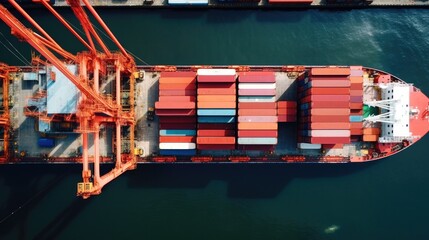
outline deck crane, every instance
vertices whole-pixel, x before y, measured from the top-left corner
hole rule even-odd
[[[108,183],[126,171],[136,167],[136,159],[134,155],[134,129],[135,125],[134,112],[134,73],[136,68],[134,60],[122,46],[101,18],[87,0],[66,0],[79,21],[85,34],[86,40],[75,31],[62,16],[49,5],[48,0],[34,0],[43,4],[88,50],[75,55],[65,50],[23,9],[13,0],[7,1],[31,24],[34,30],[28,28],[8,11],[4,6],[0,4],[0,19],[10,27],[13,35],[28,43],[42,55],[46,60],[60,71],[78,88],[81,93],[77,109],[76,116],[79,126],[75,131],[81,134],[82,144],[82,156],[81,160],[83,165],[82,175],[83,181],[77,184],[77,194],[85,198],[101,193],[101,189]],[[100,157],[99,140],[100,126],[106,124],[115,125],[114,153],[115,165],[111,171],[103,175],[100,174]],[[100,92],[100,76],[109,74],[114,75],[115,87],[113,96],[109,98]],[[111,51],[102,40],[90,20],[90,16],[94,18],[119,49],[118,53]],[[129,108],[123,109],[121,102],[121,92],[125,87],[129,93]],[[122,127],[130,131],[127,138],[129,142],[129,151],[122,152],[123,134]],[[94,156],[89,157],[88,144],[90,134],[93,134]],[[76,63],[79,69],[77,76],[68,70],[66,63]],[[90,169],[90,162],[93,163],[94,173]]]

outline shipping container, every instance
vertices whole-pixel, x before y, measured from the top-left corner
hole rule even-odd
[[[159,96],[194,96],[196,95],[196,91],[194,90],[160,90],[159,92]]]
[[[219,145],[228,144],[235,144],[236,140],[235,141],[235,137],[202,137],[198,136],[197,139],[197,144],[221,144]]]
[[[222,82],[217,82],[213,83],[198,83],[198,88],[201,89],[219,89],[217,88],[224,89],[236,89],[236,83]]]
[[[322,81],[316,80],[314,79],[313,81],[309,82],[309,86],[316,88],[316,87],[323,88],[331,88],[335,87],[336,88],[343,88],[350,87],[351,84],[350,81],[346,80],[342,80]]]
[[[276,94],[276,90],[274,89],[240,89],[238,92],[239,95],[242,96],[275,96]]]
[[[238,98],[238,102],[275,102],[275,96],[271,97],[272,96],[239,96]]]
[[[179,102],[156,102],[155,105],[155,109],[195,109],[195,102],[183,102],[177,101]]]
[[[363,88],[363,84],[361,83],[353,83],[352,81],[350,88],[350,90],[361,90],[362,92]]]
[[[343,67],[345,68],[335,67],[314,67],[316,68],[311,68],[310,73],[313,76],[317,75],[318,76],[335,76],[342,75],[342,76],[346,75],[350,75],[351,70],[349,69],[351,68]]]
[[[198,123],[197,128],[198,126],[198,130],[234,130],[236,127],[236,123]]]
[[[196,84],[174,84],[168,83],[166,84],[159,84],[159,90],[195,90],[196,88]]]
[[[225,76],[236,76],[236,70],[234,69],[225,68],[223,69],[203,69],[203,68],[197,70],[197,75],[200,76],[220,76],[218,75]]]
[[[363,129],[361,128],[351,128],[350,131],[351,131],[351,135],[363,135]]]
[[[306,93],[306,95],[311,95],[309,94],[316,95],[348,95],[351,93],[350,89],[345,87],[343,88],[334,87],[330,88],[321,88],[313,87],[309,89],[308,89]]]
[[[307,96],[301,99],[301,102],[311,102],[309,101],[315,102],[319,102],[326,101],[330,102],[335,101],[341,102],[350,101],[350,96],[348,95],[309,95],[311,96]]]
[[[195,129],[196,127],[196,123],[160,123],[159,125],[159,129]]]
[[[359,110],[363,109],[363,104],[362,102],[360,103],[350,103],[350,109],[352,109],[355,110],[353,109]]]
[[[238,144],[245,145],[276,145],[277,143],[277,138],[267,138],[269,137],[257,138],[253,137],[253,138],[237,138]]]
[[[363,121],[363,117],[362,116],[352,115],[350,116],[349,117],[349,121],[352,122],[361,122]]]
[[[161,143],[172,143],[176,142],[181,143],[195,143],[196,141],[196,137],[194,136],[160,136],[159,141]]]
[[[160,143],[159,145],[159,149],[172,149],[170,150],[177,149],[194,149],[196,148],[196,144],[194,143],[188,143],[179,142],[175,143]]]
[[[200,116],[235,116],[236,114],[236,110],[234,109],[198,109],[197,111],[197,115]]]
[[[198,122],[201,123],[234,123],[235,121],[235,117],[225,116],[227,117],[215,117],[209,116],[211,117],[198,117]]]
[[[310,102],[302,104],[301,105],[301,109],[309,109],[310,107],[313,108],[348,108],[350,104],[349,101],[312,101],[314,102]]]
[[[355,103],[359,103],[363,102],[363,97],[361,96],[350,96],[350,102]]]
[[[363,81],[363,77],[359,77],[351,76],[350,78],[350,82],[353,84],[361,84],[362,86]]]
[[[238,85],[238,89],[257,89],[255,90],[264,89],[268,89],[266,90],[272,89],[276,89],[276,83],[239,83]]]
[[[278,128],[278,124],[276,123],[270,123],[264,122],[266,123],[256,122],[251,123],[247,122],[239,122],[238,125],[238,129],[241,130],[277,130]]]
[[[319,115],[317,116],[309,116],[302,118],[302,121],[305,122],[334,122],[332,121],[341,122],[346,122],[350,121],[350,116],[348,115],[330,115],[332,116],[326,115]]]
[[[256,102],[258,103],[252,102],[241,102],[243,103],[238,103],[238,108],[241,109],[276,109],[276,103],[274,102]]]
[[[51,138],[39,138],[38,141],[38,146],[42,148],[51,148],[55,146],[55,140]]]
[[[233,130],[217,129],[215,130],[199,130],[197,131],[197,135],[200,137],[220,137],[229,136],[233,136],[235,135],[235,131]]]
[[[236,102],[236,95],[234,94],[232,95],[198,95],[198,101],[205,102]]]
[[[352,128],[349,122],[314,122],[312,123],[303,124],[305,125],[304,129],[327,130],[330,129],[340,129],[344,130]]]
[[[277,116],[242,116],[238,117],[238,122],[277,122],[278,120]]]
[[[300,149],[309,150],[317,150],[321,149],[322,145],[320,144],[303,143],[298,143],[297,147]]]
[[[350,66],[350,69],[353,70],[362,70],[362,66]]]
[[[175,129],[177,130],[160,130],[160,136],[196,136],[196,130],[181,130]]]
[[[363,134],[366,135],[379,135],[380,133],[380,128],[364,128],[363,130]]]
[[[323,144],[322,147],[324,149],[342,149],[344,148],[344,144]]]
[[[198,150],[234,150],[236,145],[234,144],[198,144],[197,147]]]
[[[350,113],[350,109],[348,108],[313,108],[309,110],[309,113],[314,116],[321,115],[349,115]]]
[[[324,144],[346,144],[350,143],[350,137],[311,137],[310,140],[311,143]]]
[[[273,83],[276,81],[274,72],[240,72],[239,75],[239,79],[238,77],[239,82],[250,82],[269,83]]]
[[[278,109],[277,111],[277,115],[279,116],[284,115],[296,115],[297,113],[297,109]]]
[[[378,136],[376,135],[363,135],[363,141],[366,142],[377,142],[378,140]]]
[[[184,71],[186,72],[161,72],[160,74],[160,78],[167,78],[184,77],[191,77],[195,78],[196,77],[196,73],[194,72]]]
[[[355,128],[353,129],[359,128],[363,128],[363,122],[351,122],[350,124],[351,128]]]
[[[159,96],[159,101],[162,102],[194,102],[196,101],[196,97],[194,96]]]
[[[238,137],[243,138],[256,137],[260,137],[277,138],[278,136],[278,131],[274,130],[239,130],[238,133]]]
[[[157,116],[194,116],[196,112],[196,110],[194,109],[157,109],[156,108],[155,113]]]
[[[297,120],[297,116],[295,115],[281,115],[279,116],[278,117],[278,122],[296,122]]]
[[[277,102],[277,106],[280,110],[280,108],[293,109],[297,108],[297,102],[293,101],[279,101]]]
[[[359,77],[363,76],[363,70],[351,70],[350,72],[350,76],[355,77]]]
[[[179,117],[181,118],[175,117],[163,116],[159,118],[159,123],[194,123],[196,122],[196,118],[195,116],[187,117]]]
[[[312,76],[307,80],[310,81],[314,80],[321,81],[342,81],[344,80],[349,81],[349,76]]]
[[[197,78],[197,81],[200,83],[206,83],[210,82],[210,83],[214,82],[223,83],[231,82],[231,83],[236,81],[236,76],[222,75],[214,75],[208,76],[210,75],[204,76],[200,76],[200,74]]]
[[[361,90],[350,90],[350,95],[353,96],[362,96],[363,95],[363,91]]]
[[[350,130],[342,130],[332,129],[330,130],[308,130],[306,135],[308,136],[317,137],[349,137],[350,135]]]
[[[194,149],[187,149],[185,150],[160,150],[159,153],[160,155],[165,156],[195,156],[196,154],[196,150]]]
[[[225,109],[235,109],[236,107],[236,102],[205,102],[201,101],[197,103],[197,107],[200,109],[220,109],[218,108]]]
[[[277,114],[277,109],[239,109],[238,111],[238,115],[241,116],[276,116]]]
[[[196,83],[196,79],[195,76],[193,77],[177,77],[161,78],[159,79],[159,83],[162,84],[194,84]]]
[[[236,93],[236,89],[234,88],[229,89],[221,88],[200,88],[200,87],[197,89],[198,95],[235,95]]]

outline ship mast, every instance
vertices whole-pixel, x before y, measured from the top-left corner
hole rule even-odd
[[[40,1],[88,50],[74,55],[64,49],[23,9],[13,0],[8,0],[11,5],[32,25],[33,29],[28,28],[8,11],[4,6],[0,4],[0,19],[10,27],[13,35],[28,43],[42,55],[48,63],[55,67],[75,85],[80,92],[80,97],[75,118],[79,125],[75,132],[81,133],[82,143],[82,158],[77,161],[82,161],[83,166],[82,175],[83,181],[78,184],[77,195],[87,198],[92,195],[99,194],[105,185],[126,171],[136,167],[136,159],[134,155],[134,129],[135,125],[134,112],[134,81],[135,63],[132,57],[130,56],[87,0],[66,0],[79,21],[85,34],[86,40],[77,33],[58,12],[51,7],[46,0]],[[100,160],[99,137],[100,127],[105,124],[115,125],[114,153],[115,165],[113,169],[101,177],[100,170]],[[89,18],[95,19],[120,50],[116,52],[109,49],[95,29]],[[100,76],[112,77],[115,84],[114,93],[111,98],[100,93]],[[89,141],[89,134],[93,134],[94,154],[93,161],[94,174],[90,170]],[[129,92],[129,106],[124,110],[121,99],[123,89]],[[67,64],[76,64],[79,70],[77,75],[67,68]],[[129,146],[129,151],[122,150],[125,140]],[[130,134],[125,138],[122,133],[125,127]],[[87,14],[84,5],[90,14]]]

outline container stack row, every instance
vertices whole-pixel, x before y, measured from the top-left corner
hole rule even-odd
[[[297,120],[297,106],[296,102],[292,101],[278,101],[277,104],[277,110],[278,122],[296,122]]]
[[[198,86],[197,95],[197,120],[198,124],[197,139],[197,149],[202,150],[231,150],[235,149],[236,139],[236,108],[237,104],[236,93],[236,71],[233,69],[199,69],[197,73],[197,82]]]
[[[299,81],[300,113],[301,119],[299,135],[298,141],[303,143],[320,144],[341,144],[350,143],[351,139],[350,108],[350,102],[351,98],[350,93],[351,82],[349,77],[351,68],[329,67],[324,68],[312,68],[309,73],[309,77]]]
[[[187,156],[196,154],[196,78],[195,73],[189,72],[162,72],[159,81],[159,101],[155,103],[155,112],[159,119],[159,143],[160,155],[166,155]]]
[[[244,72],[239,74],[238,83],[238,136],[237,140],[239,149],[252,150],[270,149],[277,144],[278,128],[277,105],[275,101],[276,91],[276,83],[275,74],[272,72]]]
[[[351,141],[358,141],[362,140],[363,130],[363,118],[362,120],[363,112],[363,70],[361,66],[351,66],[350,77],[351,86],[350,87],[350,108],[351,114],[350,112],[351,132]]]

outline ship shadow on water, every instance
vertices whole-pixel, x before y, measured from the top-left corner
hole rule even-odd
[[[231,198],[265,199],[277,197],[287,186],[292,180],[302,178],[306,179],[317,178],[332,178],[344,176],[355,173],[377,164],[376,162],[360,164],[274,164],[268,163],[256,164],[165,164],[141,165],[135,170],[127,174],[127,178],[128,183],[131,188],[191,188],[205,188],[213,181],[224,181],[227,185],[227,195]]]

